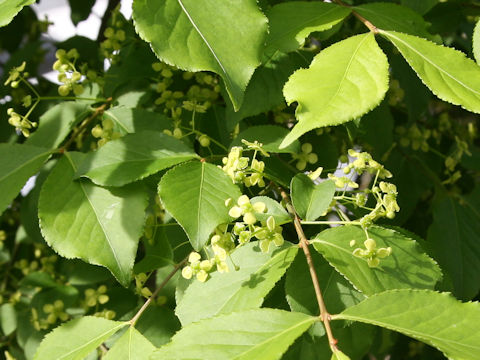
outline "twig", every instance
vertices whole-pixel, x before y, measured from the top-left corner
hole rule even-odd
[[[184,259],[180,262],[181,263],[176,264],[173,270],[166,277],[155,291],[147,300],[134,316],[129,322],[131,326],[135,326],[136,323],[145,310],[146,310],[153,300],[164,287],[168,282],[183,265],[186,261],[187,261],[188,257]]]
[[[71,144],[75,141],[76,137],[83,132],[86,127],[96,118],[100,115],[102,115],[105,110],[107,109],[110,104],[112,100],[111,96],[110,98],[106,99],[106,102],[97,108],[95,110],[88,118],[84,120],[82,124],[73,133],[69,139],[63,146],[58,149],[58,152],[62,153],[66,151]]]
[[[378,34],[378,28],[369,21],[362,16],[358,13],[356,11],[352,10],[352,14],[358,19],[371,31],[376,34],[377,32]],[[341,0],[332,0],[338,5],[350,8],[350,5],[346,4]]]
[[[331,317],[327,310],[322,294],[312,258],[308,247],[309,243],[303,231],[301,224],[301,220],[295,211],[288,195],[283,189],[279,188],[280,194],[285,202],[288,211],[294,219],[294,224],[299,240],[299,245],[302,249],[306,257],[311,277],[320,311],[320,317],[324,325],[332,352],[338,351],[337,345],[338,341],[334,338],[330,324]]]

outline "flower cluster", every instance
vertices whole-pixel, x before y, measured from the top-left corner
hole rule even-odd
[[[58,320],[63,321],[68,320],[70,316],[64,311],[64,302],[61,300],[57,300],[50,304],[45,304],[42,309],[46,316],[46,318],[40,318],[37,309],[33,308],[31,309],[32,315],[31,320],[33,325],[36,330],[46,330],[52,325],[56,324]]]
[[[368,238],[363,242],[365,249],[359,248],[354,249],[353,254],[354,256],[365,259],[367,262],[368,266],[372,268],[377,267],[380,263],[380,259],[388,257],[392,251],[391,247],[383,248],[377,248],[376,240]],[[351,247],[355,245],[355,240],[352,240],[350,243]]]
[[[349,149],[348,154],[352,157],[357,159],[350,163],[342,169],[345,174],[349,174],[353,170],[359,175],[364,174],[362,173],[367,172],[371,174],[375,174],[378,178],[382,179],[387,178],[391,178],[392,174],[387,170],[381,164],[374,160],[370,154],[366,152],[359,152],[353,149]]]
[[[256,152],[250,164],[250,158],[242,156],[243,152],[243,147],[232,147],[227,157],[222,158],[223,165],[222,170],[231,178],[234,183],[238,183],[243,182],[245,186],[250,187],[256,185],[260,187],[265,187],[264,174],[265,165],[263,161],[260,161],[255,158],[257,152],[260,151],[264,156],[269,154],[262,149],[261,148],[261,144],[257,143],[253,143],[245,142]]]
[[[311,144],[309,143],[304,143],[301,147],[301,152],[297,154],[292,154],[293,159],[297,161],[296,164],[296,168],[301,171],[302,171],[306,168],[307,164],[313,164],[317,163],[318,159],[318,158],[317,154],[313,153],[313,148]]]
[[[101,125],[99,124],[92,128],[91,132],[93,137],[98,138],[97,145],[98,147],[102,147],[104,145],[109,141],[117,139],[121,137],[121,133],[114,131],[114,122],[108,118],[103,118]]]
[[[9,116],[8,123],[13,126],[14,126],[16,130],[21,132],[25,137],[29,137],[30,133],[30,130],[36,128],[38,124],[35,122],[30,121],[27,116],[22,116],[22,115],[15,112],[13,108],[8,108],[7,113]]]
[[[26,71],[25,73],[26,63],[24,60],[21,65],[10,70],[9,75],[7,79],[4,83],[5,86],[9,85],[9,83],[12,88],[17,88],[24,77],[25,79],[29,75]]]
[[[422,128],[424,129],[418,127],[417,124],[414,124],[408,128],[408,129],[402,126],[400,126],[395,129],[396,133],[401,137],[399,142],[402,147],[410,147],[414,150],[421,150],[426,153],[430,147],[427,140],[431,137],[432,133],[430,129]]]
[[[365,228],[369,227],[374,221],[380,218],[385,217],[392,219],[395,217],[395,213],[400,210],[399,206],[397,202],[397,189],[395,185],[387,182],[381,181],[379,185],[372,188],[371,192],[377,201],[376,207],[368,214],[363,217],[359,220],[362,227]]]

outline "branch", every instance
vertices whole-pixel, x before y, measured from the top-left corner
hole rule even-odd
[[[134,316],[129,322],[131,326],[135,326],[136,323],[145,310],[146,310],[153,300],[155,298],[168,282],[183,265],[187,261],[188,257],[184,258],[180,263],[176,264],[173,270],[166,277],[155,291],[147,300]]]
[[[283,189],[279,188],[280,193],[286,205],[288,211],[294,219],[294,224],[299,240],[299,245],[305,254],[308,265],[317,300],[319,306],[321,319],[324,325],[332,352],[338,351],[337,345],[338,341],[334,338],[330,324],[331,317],[327,310],[320,287],[318,279],[310,252],[308,247],[309,243],[303,231],[301,224],[301,220],[292,205],[289,196]]]
[[[358,13],[356,11],[352,10],[352,14],[359,20],[371,31],[376,34],[378,33],[378,28],[369,21],[362,16]],[[341,0],[333,0],[335,3],[341,6],[350,8],[351,7],[347,4],[346,4]]]

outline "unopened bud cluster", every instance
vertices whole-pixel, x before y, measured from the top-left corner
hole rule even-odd
[[[109,118],[104,118],[101,123],[92,128],[91,132],[92,136],[99,139],[96,146],[101,147],[109,141],[117,139],[121,137],[120,133],[114,130],[114,122]]]
[[[64,84],[59,86],[58,91],[59,95],[66,96],[73,92],[75,96],[79,96],[83,93],[84,89],[83,85],[81,85],[82,74],[76,69],[75,64],[79,57],[79,53],[76,49],[72,49],[68,51],[68,52],[62,49],[57,50],[55,55],[57,59],[53,65],[53,69],[59,72],[58,77],[58,81]]]

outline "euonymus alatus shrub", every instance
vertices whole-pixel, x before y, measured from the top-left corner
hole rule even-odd
[[[49,19],[38,19],[25,1],[5,1],[0,4],[0,46],[3,72],[0,93],[0,348],[5,359],[216,359],[478,359],[480,355],[480,306],[476,301],[480,288],[480,154],[477,116],[480,107],[480,46],[479,3],[475,0],[374,1],[184,0],[133,0],[133,19],[124,19],[115,0],[109,1],[97,41],[77,36],[55,44],[42,35],[50,25]],[[74,24],[89,17],[94,1],[70,2]],[[43,78],[45,63],[57,74],[57,84]],[[31,176],[36,178],[32,191],[19,193]]]

